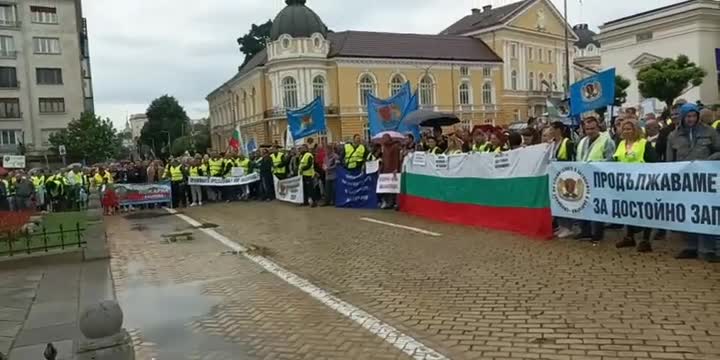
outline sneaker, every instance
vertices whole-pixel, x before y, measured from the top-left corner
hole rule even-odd
[[[652,252],[652,248],[650,242],[646,240],[642,241],[638,244],[637,249],[638,252],[643,253]]]
[[[697,250],[695,250],[685,249],[675,256],[675,259],[696,259],[698,258],[698,254]]]
[[[616,244],[616,248],[621,248],[634,247],[636,246],[636,242],[633,238],[627,237],[624,238],[624,239],[617,243]]]
[[[711,263],[720,263],[720,256],[719,256],[714,253],[703,253],[705,254],[700,254],[700,256],[703,260],[708,262]]]
[[[204,203],[200,202],[199,201],[198,206],[202,206],[203,204]]]
[[[193,202],[193,203],[190,204],[190,207],[194,207],[198,205],[197,204]]]
[[[558,238],[566,238],[572,235],[572,234],[571,230],[563,227],[558,230],[557,235]]]

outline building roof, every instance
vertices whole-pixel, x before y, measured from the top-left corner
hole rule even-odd
[[[676,7],[680,7],[698,1],[696,0],[687,0],[681,2],[657,8],[643,12],[628,16],[620,18],[604,23],[602,27],[606,26],[616,24],[621,22],[648,15],[653,15],[651,14],[662,12]]]
[[[306,0],[286,0],[287,6],[279,12],[273,21],[270,36],[271,41],[277,40],[282,34],[288,34],[294,37],[309,37],[315,33],[319,33],[325,36],[328,32],[327,27],[316,13],[305,5]]]
[[[334,33],[328,33],[327,38],[331,45],[328,58],[348,57],[361,58],[402,59],[445,61],[492,62],[502,63],[502,59],[480,39],[464,36],[411,34],[353,31],[346,31]],[[264,49],[249,60],[244,66],[240,67],[238,73],[215,90],[211,92],[209,96],[222,89],[227,85],[258,67],[265,65],[268,60],[267,53]]]
[[[578,37],[579,40],[574,43],[575,46],[581,49],[583,49],[589,45],[589,44],[593,44],[597,48],[601,47],[600,42],[595,39],[597,33],[589,29],[588,24],[578,24],[572,27],[574,31]]]
[[[489,5],[485,6],[482,10],[478,9],[472,9],[472,13],[464,17],[441,32],[440,35],[454,35],[465,34],[477,30],[504,23],[505,20],[517,13],[533,2],[535,0],[523,0],[495,8],[493,8]]]

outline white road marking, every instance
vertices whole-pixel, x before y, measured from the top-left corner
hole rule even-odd
[[[316,300],[353,321],[416,360],[450,360],[449,358],[408,335],[359,308],[338,298],[308,281],[283,268],[274,262],[264,257],[245,253],[246,248],[212,229],[200,229],[201,231],[235,251],[240,252],[244,256],[298,289],[306,293]],[[169,213],[174,214],[192,226],[201,226],[199,222],[172,209],[166,209]]]
[[[443,235],[442,234],[422,229],[403,225],[397,224],[392,223],[379,220],[370,218],[362,217],[360,220],[373,223],[380,224],[393,227],[412,231],[420,233],[427,235],[438,237]]]

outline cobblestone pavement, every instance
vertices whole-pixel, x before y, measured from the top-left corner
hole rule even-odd
[[[559,360],[720,359],[720,266],[696,261],[677,261],[671,257],[680,244],[669,240],[654,243],[655,253],[641,255],[630,249],[616,250],[612,231],[600,246],[569,240],[543,242],[503,233],[435,223],[394,212],[343,210],[328,208],[310,209],[274,202],[219,205],[184,210],[185,214],[199,221],[218,224],[217,231],[236,241],[268,248],[269,257],[286,268],[323,288],[332,290],[342,299],[369,312],[453,359],[536,359]],[[435,236],[363,221],[361,216],[419,228],[443,234]],[[241,293],[260,302],[263,295],[254,291]],[[250,276],[252,284],[263,277],[238,271],[239,277]],[[222,269],[226,258],[219,257],[212,267]],[[264,303],[268,312],[276,310],[272,303]],[[229,268],[238,269],[244,265],[235,261]],[[280,310],[293,306],[283,302]],[[345,359],[357,358],[346,354]]]
[[[244,257],[229,253],[226,247],[174,216],[156,216],[151,213],[146,216],[133,214],[130,218],[116,217],[107,218],[112,258],[111,267],[117,293],[125,314],[125,325],[133,337],[137,360],[157,360],[201,359],[205,360],[288,359],[408,359],[405,355],[350,320],[331,310]],[[169,243],[162,240],[162,234],[177,232],[192,232],[192,240]]]

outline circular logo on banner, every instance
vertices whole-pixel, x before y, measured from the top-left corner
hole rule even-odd
[[[589,183],[583,174],[581,174],[576,168],[568,167],[559,171],[553,180],[553,199],[562,209],[568,212],[575,213],[582,211],[588,205],[589,191],[590,193]]]
[[[593,81],[583,85],[582,92],[582,97],[585,102],[591,102],[596,100],[602,96],[603,91],[601,83],[598,81]]]

